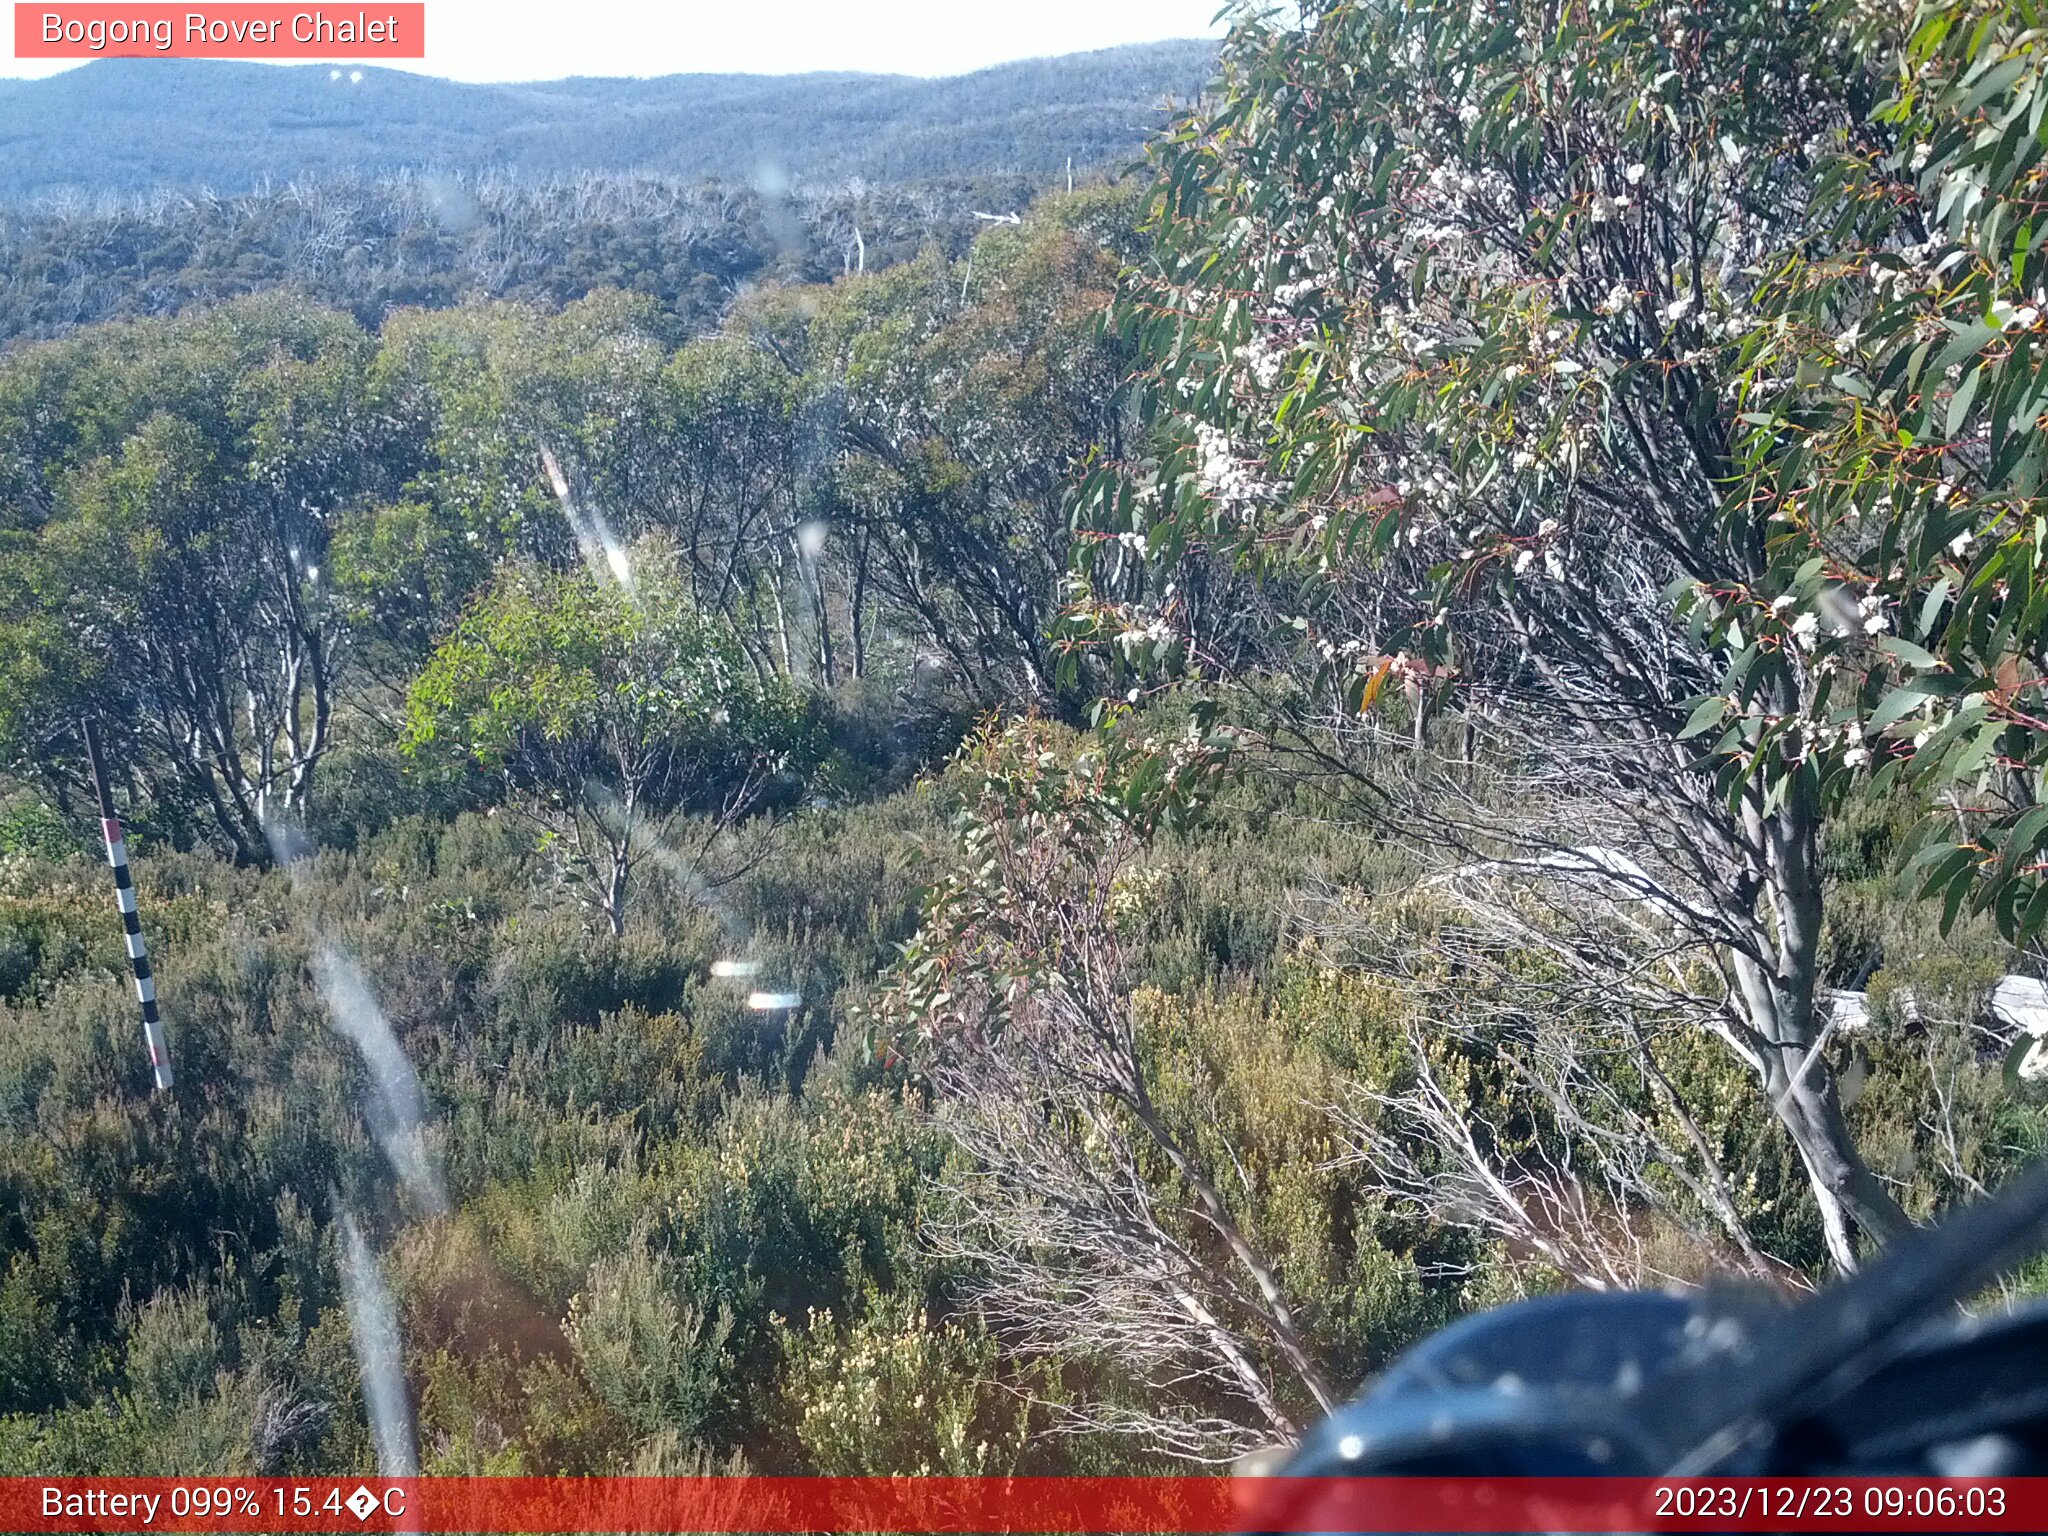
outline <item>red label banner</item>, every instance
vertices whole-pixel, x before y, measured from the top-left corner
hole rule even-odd
[[[230,3],[183,6],[159,4],[14,4],[14,51],[17,58],[194,57],[268,59],[419,59],[425,57],[425,4],[411,3],[335,6]]]
[[[1212,1532],[1491,1532],[2048,1531],[2048,1479],[1240,1478],[710,1478],[0,1479],[0,1530],[12,1532],[135,1532],[704,1533],[895,1532],[942,1536],[1096,1532],[1121,1536],[1188,1536]]]

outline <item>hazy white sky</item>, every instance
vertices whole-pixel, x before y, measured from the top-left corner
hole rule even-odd
[[[1217,32],[1211,21],[1223,0],[666,0],[427,0],[427,58],[397,66],[468,81],[536,80],[575,75],[655,75],[685,72],[853,70],[935,75],[960,73],[1009,60]],[[53,74],[68,61],[14,61],[11,46],[0,73],[22,76]],[[123,14],[120,5],[104,6],[109,17]],[[357,5],[327,7],[353,13]]]

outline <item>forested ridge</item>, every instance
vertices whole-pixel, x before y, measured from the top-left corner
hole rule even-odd
[[[208,190],[232,197],[275,183],[419,172],[461,176],[495,173],[547,179],[594,171],[750,182],[768,172],[787,182],[826,184],[855,178],[896,183],[1003,173],[1049,180],[1071,162],[1085,168],[1128,161],[1166,120],[1167,102],[1191,100],[1213,71],[1215,43],[1189,39],[1017,62],[941,79],[856,74],[752,75],[678,74],[644,79],[581,78],[514,84],[469,84],[373,67],[288,66],[188,59],[103,60],[41,80],[0,84],[0,199]]]
[[[954,180],[870,184],[858,178],[817,188],[776,190],[655,174],[586,172],[564,177],[426,174],[300,181],[231,198],[195,191],[0,208],[0,339],[49,337],[97,320],[175,314],[188,306],[286,286],[375,328],[395,309],[504,297],[560,305],[609,287],[647,294],[692,332],[711,327],[740,291],[762,281],[815,281],[908,259],[929,245],[958,256],[989,220],[1012,218],[1044,184],[1041,179],[989,174]]]
[[[2048,58],[2010,2],[1404,0],[1237,19],[1209,94],[1153,139],[1143,171],[1066,183],[1039,165],[994,209],[985,183],[880,183],[779,199],[654,176],[367,181],[11,224],[0,434],[0,1472],[1122,1472],[1209,1466],[1296,1436],[1411,1342],[1476,1309],[1546,1291],[1738,1283],[1784,1297],[1822,1285],[2037,1159],[2048,1136],[2042,561],[2044,259],[2027,216],[2048,162]],[[179,1082],[152,1094],[80,734],[104,740]],[[400,1418],[373,1428],[361,1316],[387,1296],[402,1340]],[[2043,1283],[2029,1271],[1975,1303],[1993,1309]]]

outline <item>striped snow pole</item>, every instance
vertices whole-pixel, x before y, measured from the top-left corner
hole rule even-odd
[[[172,1068],[157,1006],[155,985],[140,926],[135,889],[125,849],[122,828],[114,810],[110,788],[95,726],[88,720],[84,724],[85,740],[98,801],[109,862],[114,874],[116,897],[138,994],[145,1037],[157,1089],[166,1091],[173,1086]]]

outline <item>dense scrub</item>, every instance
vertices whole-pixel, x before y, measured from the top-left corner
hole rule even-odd
[[[1059,1350],[1005,1332],[970,1254],[933,1238],[959,1219],[960,1161],[943,1103],[874,995],[951,844],[946,810],[968,791],[966,768],[893,796],[789,815],[760,864],[705,902],[656,876],[642,888],[623,937],[557,885],[525,826],[503,815],[409,816],[291,873],[236,871],[204,854],[155,853],[137,866],[181,1082],[151,1099],[101,869],[86,854],[6,856],[0,949],[13,958],[0,1011],[0,1241],[10,1258],[0,1297],[1,1456],[9,1470],[318,1470],[371,1465],[333,1224],[346,1208],[374,1235],[402,1316],[424,1468],[430,1471],[687,1469],[727,1464],[829,1471],[1137,1468],[1176,1443],[1169,1408],[1135,1366],[1078,1329]],[[1421,935],[1433,920],[1400,848],[1332,830],[1313,798],[1249,783],[1228,792],[1199,828],[1160,834],[1128,876],[1118,919],[1136,956],[1137,1039],[1157,1106],[1208,1169],[1234,1170],[1231,1202],[1256,1242],[1276,1253],[1319,1367],[1341,1390],[1417,1335],[1470,1308],[1553,1283],[1541,1258],[1390,1204],[1317,1107],[1413,1080],[1407,1030],[1433,994],[1361,973],[1309,933],[1331,900],[1364,905]],[[1858,1131],[1922,1213],[2027,1158],[2047,1128],[2033,1094],[1922,1026],[1894,1024],[1848,1047],[1868,1065]],[[1798,1271],[1825,1263],[1798,1167],[1725,1060],[1675,1035],[1656,1054],[1740,1178],[1759,1243]],[[310,962],[321,944],[355,955],[420,1074],[449,1214],[422,1210],[364,1127],[377,1087],[354,1046],[332,1026]],[[1472,1048],[1448,1043],[1438,1065],[1531,1170],[1555,1157],[1572,1133]],[[1652,1266],[1685,1274],[1724,1262],[1683,1206],[1643,1221]],[[803,994],[788,1013],[749,1010],[746,989],[774,985]],[[712,977],[738,940],[763,968],[752,982]]]

